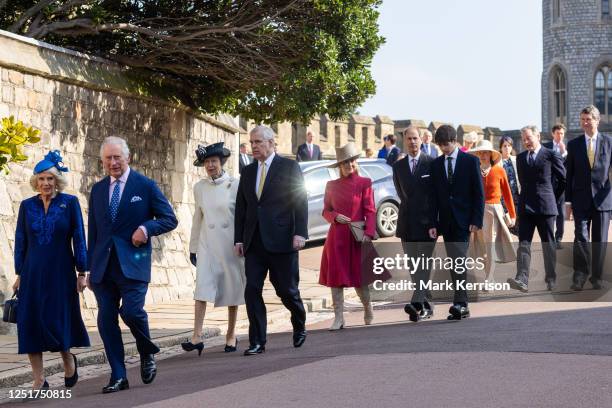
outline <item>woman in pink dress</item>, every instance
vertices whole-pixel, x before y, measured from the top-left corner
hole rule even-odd
[[[324,247],[322,256],[319,283],[331,288],[335,318],[330,330],[342,329],[344,325],[343,311],[344,307],[344,287],[354,287],[363,304],[364,310],[364,321],[366,325],[372,324],[373,314],[368,283],[363,280],[361,256],[361,242],[356,241],[349,227],[350,222],[365,221],[365,233],[364,242],[368,242],[375,236],[376,214],[371,180],[358,175],[357,159],[360,154],[354,143],[350,143],[340,148],[336,148],[337,162],[329,167],[339,167],[340,178],[327,182],[324,200],[323,216],[331,224]]]

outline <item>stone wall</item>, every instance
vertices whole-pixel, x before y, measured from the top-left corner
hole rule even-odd
[[[582,108],[594,103],[593,93],[595,72],[604,62],[612,63],[612,20],[601,16],[601,0],[573,0],[560,2],[560,18],[554,22],[552,16],[553,0],[544,0],[542,4],[543,10],[543,60],[542,87],[542,125],[544,131],[549,131],[554,124],[553,101],[552,91],[553,87],[552,73],[559,67],[566,75],[567,115],[567,126],[572,134],[579,129],[579,113]],[[600,128],[604,130],[612,130],[612,123],[601,123]]]
[[[138,77],[114,64],[0,31],[0,117],[11,115],[42,130],[42,141],[24,152],[30,157],[26,162],[10,165],[10,175],[0,174],[0,292],[6,297],[15,278],[12,258],[16,218],[20,201],[33,195],[28,183],[34,166],[49,149],[59,149],[70,171],[67,175],[69,182],[66,192],[78,196],[86,221],[88,208],[87,202],[92,185],[104,176],[99,156],[99,147],[105,136],[118,135],[125,137],[132,152],[132,167],[155,180],[170,201],[179,219],[179,226],[174,232],[153,239],[153,272],[147,303],[192,297],[195,271],[188,262],[188,244],[194,203],[192,185],[205,174],[203,170],[192,167],[196,145],[224,141],[232,151],[237,151],[238,127],[231,118],[224,116],[215,118],[198,115],[155,94],[164,95],[163,89],[146,88],[146,97]],[[96,303],[91,292],[86,290],[83,305],[85,317],[94,317]],[[236,174],[237,155],[227,165],[230,172]]]

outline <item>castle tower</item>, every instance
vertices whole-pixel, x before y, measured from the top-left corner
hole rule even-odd
[[[591,104],[597,106],[601,113],[600,131],[612,131],[612,0],[543,0],[543,62],[542,87],[542,119],[543,131],[548,132],[555,123],[564,123],[572,133],[580,132],[579,113],[582,108]]]

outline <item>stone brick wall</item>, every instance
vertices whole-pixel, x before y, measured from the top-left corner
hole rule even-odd
[[[559,21],[553,22],[552,14],[553,0],[544,0],[542,4],[543,8],[543,62],[542,87],[542,122],[544,131],[549,131],[553,124],[553,112],[552,91],[553,87],[551,75],[556,67],[560,67],[566,74],[567,88],[567,113],[568,119],[566,124],[571,132],[580,129],[579,122],[579,113],[582,108],[594,102],[593,93],[595,70],[604,62],[612,62],[612,19],[602,19],[601,10],[601,0],[568,0],[560,2],[561,7]],[[607,124],[602,123],[600,127],[604,129],[612,129],[612,124]]]
[[[99,147],[105,136],[118,135],[126,138],[132,153],[132,167],[155,180],[170,201],[179,219],[179,226],[174,232],[153,239],[153,272],[147,303],[192,297],[195,271],[188,262],[188,245],[194,201],[192,187],[204,174],[204,170],[193,167],[194,151],[199,144],[223,141],[233,152],[237,151],[238,129],[231,118],[198,116],[186,109],[159,98],[139,95],[132,87],[122,68],[107,62],[0,32],[0,117],[11,115],[42,130],[42,141],[35,146],[25,150],[29,160],[20,164],[10,164],[10,175],[0,174],[0,290],[6,298],[15,278],[12,259],[16,218],[20,202],[34,194],[29,185],[33,167],[49,149],[59,149],[70,171],[67,175],[69,183],[66,192],[78,196],[86,219],[88,207],[87,202],[92,185],[104,177],[99,156]],[[83,304],[85,317],[93,318],[96,304],[91,291],[86,291]],[[232,174],[237,167],[237,156],[226,164]]]

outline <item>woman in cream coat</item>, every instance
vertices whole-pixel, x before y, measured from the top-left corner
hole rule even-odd
[[[207,147],[199,146],[196,152],[197,158],[193,165],[205,167],[208,177],[199,181],[194,187],[195,207],[190,240],[190,258],[196,269],[194,333],[191,340],[181,344],[185,351],[197,350],[200,355],[204,346],[201,340],[202,329],[207,303],[212,302],[216,307],[228,305],[228,325],[225,352],[236,352],[237,340],[235,334],[235,328],[238,305],[244,304],[245,278],[243,258],[236,256],[233,251],[235,204],[238,185],[238,180],[232,177],[222,169],[231,152],[220,142]]]

